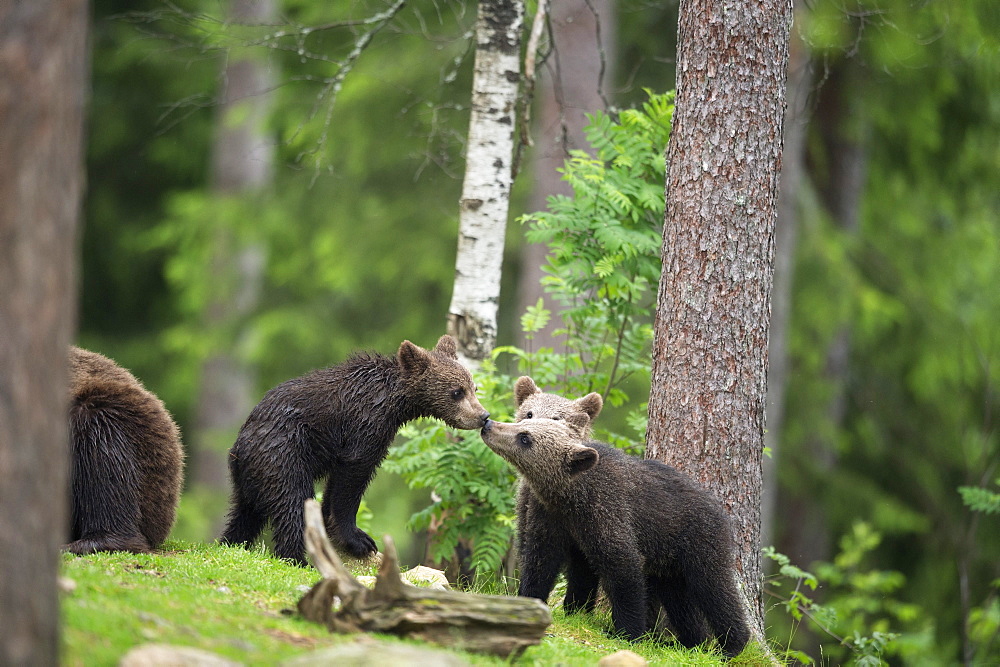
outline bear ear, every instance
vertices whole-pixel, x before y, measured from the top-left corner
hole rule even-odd
[[[397,358],[402,367],[404,375],[418,375],[424,372],[430,365],[432,360],[430,354],[425,350],[405,339],[401,344],[397,354]]]
[[[575,405],[581,410],[588,415],[591,420],[595,419],[601,411],[603,406],[603,399],[599,393],[593,392],[575,401]]]
[[[525,376],[521,376],[516,381],[514,387],[515,407],[519,407],[530,396],[540,392],[531,377]]]
[[[589,447],[574,447],[568,454],[566,459],[568,470],[571,476],[588,471],[598,463],[599,457],[597,450]]]
[[[457,351],[457,345],[455,339],[451,336],[447,334],[440,337],[433,351],[455,360],[458,360]]]
[[[581,433],[585,433],[590,426],[591,418],[587,415],[583,413],[570,413],[565,419],[567,424],[576,429]]]

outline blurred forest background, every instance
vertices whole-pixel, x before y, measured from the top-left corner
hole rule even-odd
[[[473,54],[474,3],[451,0],[432,3],[177,0],[94,0],[92,92],[89,121],[79,343],[117,359],[163,399],[181,425],[188,451],[187,487],[174,537],[205,541],[218,535],[229,489],[224,457],[243,418],[269,387],[305,371],[338,362],[358,348],[392,354],[404,338],[428,347],[443,333],[452,283]],[[908,627],[927,665],[969,661],[968,645],[1000,653],[1000,517],[965,505],[960,486],[997,491],[1000,454],[1000,6],[993,0],[923,4],[906,0],[814,0],[797,8],[792,48],[773,302],[764,541],[802,566],[833,560],[847,539],[867,536],[866,570],[899,573],[872,597],[899,600],[898,607],[857,610]],[[633,0],[565,0],[552,9],[526,147],[514,190],[514,215],[543,210],[546,195],[566,191],[555,171],[571,148],[583,148],[584,113],[633,106],[673,87],[677,4]],[[508,232],[500,310],[500,344],[519,341],[521,314],[538,299],[544,249],[530,246],[513,215]],[[428,499],[384,470],[366,497],[373,534],[406,537],[405,520]],[[611,407],[600,419],[613,431],[626,417]],[[422,556],[420,539],[408,547],[410,565]]]

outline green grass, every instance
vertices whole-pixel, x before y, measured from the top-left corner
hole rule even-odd
[[[213,544],[193,544],[171,541],[159,553],[138,555],[123,553],[63,557],[62,575],[75,583],[75,589],[63,595],[63,662],[68,665],[115,665],[129,649],[147,643],[167,643],[201,648],[250,665],[272,665],[281,660],[356,639],[349,635],[332,635],[323,627],[303,620],[293,611],[300,596],[320,578],[315,570],[296,567],[271,557],[260,548],[252,551]],[[529,648],[514,664],[523,665],[593,665],[603,656],[625,648],[637,652],[654,665],[724,665],[717,653],[682,649],[650,640],[633,644],[607,636],[606,629],[611,626],[607,614],[580,614],[566,617],[558,607],[553,611],[554,621],[541,645]],[[471,663],[479,665],[503,665],[506,661],[486,656],[456,652]],[[761,664],[764,657],[751,647],[731,665]]]

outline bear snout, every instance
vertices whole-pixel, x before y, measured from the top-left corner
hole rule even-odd
[[[481,419],[484,429],[486,425],[490,420],[489,419],[490,413],[484,410],[481,415]]]
[[[484,420],[484,424],[481,430],[481,434],[485,436],[487,434],[491,431],[493,426],[494,422],[488,418],[488,413]]]

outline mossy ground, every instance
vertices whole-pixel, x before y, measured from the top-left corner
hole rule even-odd
[[[319,578],[313,569],[296,567],[272,557],[261,548],[248,550],[211,544],[191,544],[172,541],[156,554],[98,554],[82,557],[64,555],[61,574],[75,584],[74,590],[63,594],[63,664],[87,666],[114,665],[129,649],[147,643],[162,643],[198,647],[249,665],[269,665],[318,649],[356,640],[350,636],[331,635],[324,627],[304,621],[293,611],[297,601]],[[625,648],[637,652],[654,665],[723,665],[717,652],[678,649],[669,644],[649,640],[633,644],[607,636],[608,614],[566,616],[556,607],[553,624],[542,644],[528,649],[514,664],[523,665],[594,665],[603,656]],[[479,665],[505,665],[505,660],[460,652],[467,661]],[[730,665],[761,664],[764,658],[752,648]]]

